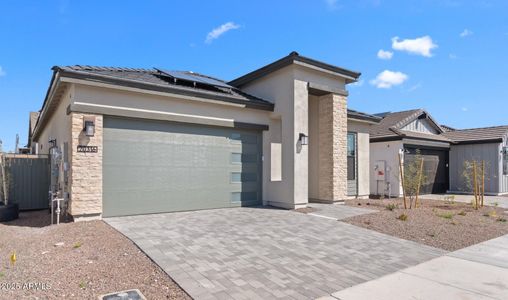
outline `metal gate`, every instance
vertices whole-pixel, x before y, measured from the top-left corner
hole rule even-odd
[[[50,183],[50,169],[48,156],[42,155],[4,154],[5,167],[6,171],[6,181],[8,184],[8,199],[9,203],[18,203],[20,210],[48,209],[49,205],[48,194]]]

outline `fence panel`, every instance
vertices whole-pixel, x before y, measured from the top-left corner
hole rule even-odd
[[[50,165],[48,156],[34,155],[17,155],[7,154],[5,157],[5,162],[9,180],[9,202],[14,203],[18,203],[20,210],[25,210],[44,209],[49,207],[48,193],[50,184]]]

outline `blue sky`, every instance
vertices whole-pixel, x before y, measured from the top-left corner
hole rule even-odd
[[[4,150],[13,150],[16,132],[20,134],[21,142],[26,143],[29,111],[40,110],[52,73],[50,69],[53,65],[83,64],[104,66],[153,67],[195,71],[230,80],[282,57],[294,50],[303,55],[354,70],[362,72],[360,83],[350,87],[349,108],[372,113],[424,107],[441,123],[461,128],[508,124],[508,1],[463,1],[459,0],[395,1],[372,0],[344,1],[336,0],[288,1],[61,1],[0,1],[0,138],[4,143]]]

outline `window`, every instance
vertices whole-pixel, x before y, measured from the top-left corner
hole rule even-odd
[[[508,147],[503,147],[503,154],[502,152],[503,158],[503,175],[508,175]]]
[[[355,180],[356,178],[356,133],[348,133],[347,136],[347,180]]]

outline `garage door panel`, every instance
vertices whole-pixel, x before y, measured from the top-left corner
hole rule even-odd
[[[162,122],[105,117],[103,170],[104,216],[111,216],[228,207],[261,204],[261,132],[214,127],[209,127],[178,123]]]

